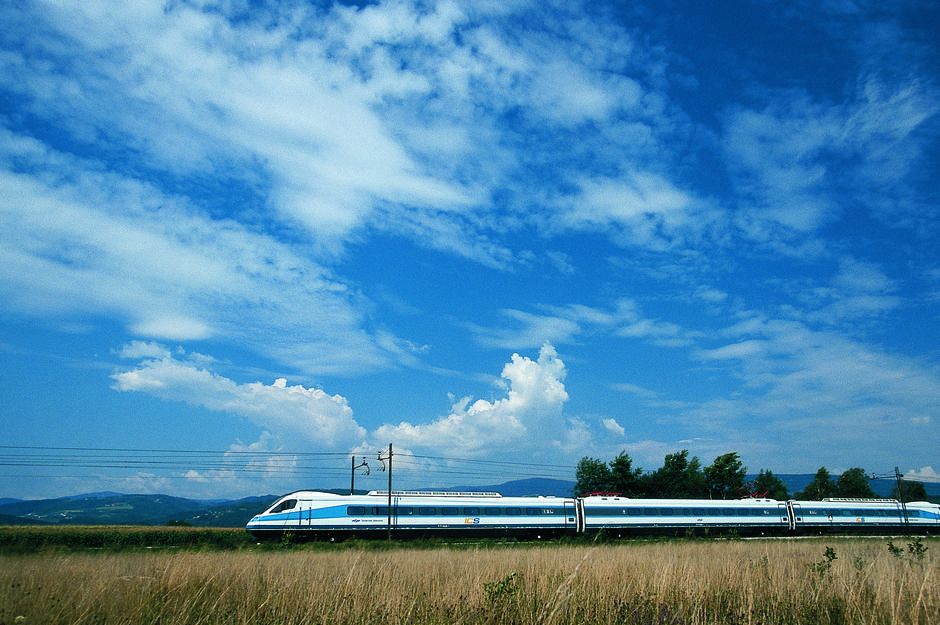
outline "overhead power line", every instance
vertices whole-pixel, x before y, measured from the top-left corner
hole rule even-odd
[[[351,454],[342,452],[231,450],[187,450],[159,448],[35,446],[0,445],[0,469],[9,468],[11,473],[2,472],[7,479],[68,477],[72,478],[121,479],[151,472],[161,479],[173,478],[186,479],[186,472],[193,471],[211,478],[275,478],[304,480],[334,480],[349,476],[348,460]],[[502,461],[402,453],[396,453],[396,464],[403,478],[414,472],[430,482],[459,482],[501,481],[539,477],[571,480],[574,475],[574,467],[561,466],[530,462]]]

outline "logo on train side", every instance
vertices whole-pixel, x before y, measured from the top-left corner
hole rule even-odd
[[[465,518],[464,523],[467,524],[479,524],[481,519],[477,518],[473,518],[467,517],[469,518]]]

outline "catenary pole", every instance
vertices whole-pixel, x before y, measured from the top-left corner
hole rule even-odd
[[[392,455],[393,457],[392,448],[392,443],[389,443],[388,452],[389,450],[388,457],[388,534],[387,539],[390,541],[392,537]]]

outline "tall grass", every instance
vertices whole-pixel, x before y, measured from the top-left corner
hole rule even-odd
[[[925,554],[893,553],[877,538],[785,541],[637,542],[607,545],[417,549],[375,550],[370,549],[149,553],[124,553],[0,556],[0,623],[54,624],[222,624],[403,623],[634,624],[940,624],[940,567],[934,553],[940,544],[928,540]]]

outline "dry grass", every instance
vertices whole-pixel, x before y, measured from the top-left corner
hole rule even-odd
[[[890,554],[883,539],[831,539],[790,541],[640,542],[593,546],[496,547],[481,549],[305,551],[82,554],[0,557],[0,624],[24,622],[28,624],[141,623],[147,624],[478,623],[563,624],[599,623],[666,624],[832,623],[940,625],[940,567],[934,553],[940,546],[936,541],[924,541],[930,548],[924,556]]]

